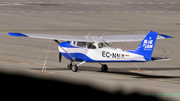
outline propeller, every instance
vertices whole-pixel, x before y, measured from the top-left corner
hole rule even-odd
[[[62,54],[59,52],[59,63],[61,63]]]
[[[60,42],[57,40],[53,40],[59,44]]]
[[[61,63],[61,60],[62,56],[61,52],[59,52],[59,63]],[[57,40],[53,40],[59,44],[60,42]]]
[[[73,61],[77,60],[73,57],[64,49],[59,45],[63,51],[64,51],[71,57]],[[61,64],[61,59],[62,55],[59,51],[59,61]],[[57,40],[53,40],[56,42],[59,44],[59,41]]]

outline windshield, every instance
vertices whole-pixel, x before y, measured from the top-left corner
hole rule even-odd
[[[77,46],[90,49],[96,49],[96,45],[95,47],[94,42],[77,42]]]
[[[78,46],[86,48],[86,42],[77,42],[77,46]]]

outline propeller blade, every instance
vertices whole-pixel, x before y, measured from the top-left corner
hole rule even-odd
[[[53,40],[56,42],[59,44],[59,41],[57,40]]]
[[[59,63],[61,63],[62,54],[59,52]]]

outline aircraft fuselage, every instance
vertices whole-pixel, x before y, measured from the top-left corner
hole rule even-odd
[[[63,42],[65,43],[60,43],[61,47],[67,51],[71,56],[75,58],[75,61],[79,61],[94,62],[142,62],[146,61],[143,56],[136,54],[124,51],[120,49],[116,49],[111,47],[105,47],[99,48],[98,46],[94,46],[96,47],[95,49],[91,49],[83,47],[74,46],[69,43],[71,42]],[[72,59],[65,51],[60,48],[60,46],[59,45],[59,50],[64,57],[68,59],[72,60]],[[96,45],[96,43],[93,44]]]

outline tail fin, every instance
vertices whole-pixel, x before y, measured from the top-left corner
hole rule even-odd
[[[155,44],[158,33],[157,32],[149,31],[149,32],[146,37],[145,37],[141,43],[135,51],[136,54],[143,55],[146,61],[151,61],[151,58]]]

